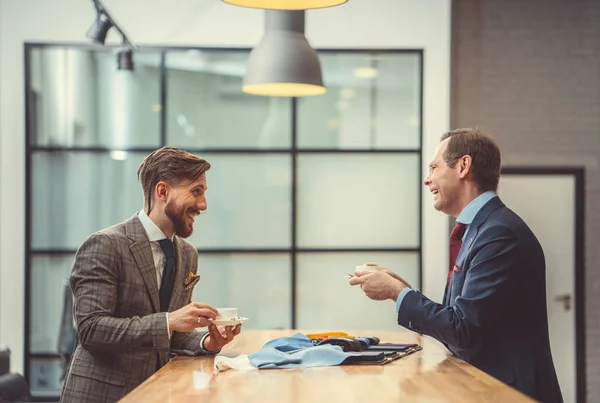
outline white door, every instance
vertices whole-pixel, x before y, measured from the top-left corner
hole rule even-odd
[[[546,282],[550,339],[553,359],[565,403],[576,403],[576,358],[575,283],[575,176],[568,174],[563,175],[507,174],[503,174],[500,180],[498,195],[506,205],[521,217],[528,225],[541,243],[545,255],[546,265]]]

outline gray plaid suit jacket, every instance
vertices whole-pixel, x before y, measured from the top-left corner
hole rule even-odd
[[[149,377],[161,366],[169,362],[169,350],[182,350],[199,351],[201,338],[205,332],[172,333],[169,340],[166,316],[160,309],[156,270],[148,237],[136,214],[125,222],[95,233],[87,238],[77,252],[71,273],[70,282],[74,297],[74,315],[77,333],[76,345],[62,391],[61,402],[113,402],[118,400]],[[176,278],[169,306],[169,312],[179,309],[191,302],[192,288],[185,290],[184,281],[190,271],[196,274],[198,258],[197,250],[188,242],[176,236],[174,242],[176,257]]]

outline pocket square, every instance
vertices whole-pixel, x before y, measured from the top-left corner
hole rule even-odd
[[[454,264],[453,271],[455,273],[461,271],[461,268],[459,266],[455,265]]]
[[[197,275],[192,272],[189,272],[188,275],[184,281],[185,290],[187,290],[194,287],[199,280],[201,275]]]

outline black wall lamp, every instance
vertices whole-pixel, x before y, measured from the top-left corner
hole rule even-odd
[[[89,38],[95,43],[104,45],[109,31],[114,27],[122,37],[122,48],[117,51],[117,66],[119,70],[126,70],[133,71],[134,67],[133,54],[134,45],[130,41],[125,33],[115,21],[109,12],[99,0],[92,0],[96,10],[96,17],[94,22],[88,31],[86,35]]]

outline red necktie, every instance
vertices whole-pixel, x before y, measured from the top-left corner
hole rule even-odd
[[[449,268],[447,282],[447,286],[449,285],[456,261],[458,255],[462,245],[462,238],[465,232],[466,228],[466,224],[460,223],[457,222],[450,236],[450,255]]]

